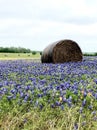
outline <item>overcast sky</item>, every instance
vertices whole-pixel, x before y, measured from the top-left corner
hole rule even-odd
[[[49,44],[58,40],[65,39],[69,39],[73,40],[77,42],[81,48],[83,52],[97,52],[97,0],[0,0],[0,46],[7,47],[13,46],[18,47],[22,47],[29,48],[32,50],[42,50]]]

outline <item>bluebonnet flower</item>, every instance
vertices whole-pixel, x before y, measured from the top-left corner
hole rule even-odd
[[[97,85],[97,79],[96,79],[94,81]]]
[[[41,98],[42,96],[42,94],[38,94],[38,97]]]
[[[28,91],[29,90],[29,86],[25,86],[25,90]]]
[[[85,106],[86,104],[86,100],[85,98],[82,102],[82,106]]]
[[[74,130],[78,130],[78,124],[76,122],[74,125]]]
[[[68,100],[72,102],[72,95],[71,97],[70,95]]]
[[[25,96],[23,92],[21,92],[20,95],[20,97],[24,98],[23,97]]]
[[[13,94],[16,94],[17,92],[17,90],[13,89],[9,91]]]
[[[64,110],[64,105],[62,105],[60,106],[61,110]]]
[[[4,84],[0,83],[0,88],[4,86],[2,85]]]
[[[60,86],[56,86],[56,90],[60,90]]]
[[[63,99],[62,99],[65,104],[67,101],[67,99],[63,97]]]
[[[92,110],[93,108],[92,104],[91,106],[90,104],[88,107],[89,110]]]
[[[8,101],[10,101],[13,97],[14,96],[7,96]]]
[[[84,91],[83,96],[86,97],[87,95],[86,91]]]
[[[97,121],[97,116],[94,116],[93,119],[95,121]]]
[[[82,113],[83,111],[83,107],[80,107],[80,108],[79,112]]]
[[[68,107],[71,107],[72,106],[72,102],[71,101],[67,101]]]
[[[28,119],[27,121],[27,118],[24,118],[23,122],[26,123],[27,123]]]
[[[2,92],[6,94],[8,91],[8,89],[4,87],[1,89]]]
[[[74,89],[74,91],[73,91],[76,96],[78,94],[78,90]]]
[[[96,115],[97,112],[95,111],[94,111],[90,114],[95,115]]]
[[[53,104],[49,105],[52,107],[50,108],[55,108],[55,105]]]
[[[62,104],[58,101],[56,101],[55,104],[56,106],[60,106]]]
[[[95,99],[97,99],[97,93],[95,93]]]
[[[27,101],[29,98],[29,94],[28,93],[24,96],[24,100]]]

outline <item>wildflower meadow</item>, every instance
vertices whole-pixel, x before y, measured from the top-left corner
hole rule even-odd
[[[88,57],[84,57],[82,62],[71,62],[60,64],[43,64],[39,62],[35,62],[32,60],[6,60],[0,61],[0,130],[97,130],[97,56]]]

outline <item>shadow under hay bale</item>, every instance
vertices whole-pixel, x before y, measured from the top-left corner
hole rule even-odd
[[[66,39],[67,40],[62,40],[51,44],[44,49],[41,56],[41,62],[44,63],[62,63],[71,61],[73,62],[82,61],[83,57],[82,51],[81,50],[77,43],[74,41]]]

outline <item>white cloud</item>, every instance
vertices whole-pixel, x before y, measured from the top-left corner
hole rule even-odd
[[[27,19],[17,19],[13,18],[9,18],[7,19],[1,19],[0,22],[0,27],[4,26],[2,27],[7,26],[14,26],[12,25],[17,26],[22,26],[26,25],[31,24],[32,21],[31,21]]]
[[[95,0],[46,0],[0,0],[0,39],[3,44],[8,45],[13,43],[13,45],[20,45],[32,47],[41,49],[42,50],[46,45],[47,44],[54,41],[66,38],[70,38],[78,41],[82,47],[86,45],[86,43],[90,43],[92,40],[95,44],[96,43],[97,29],[97,15],[96,17],[97,11],[97,7],[96,9],[97,1]]]

